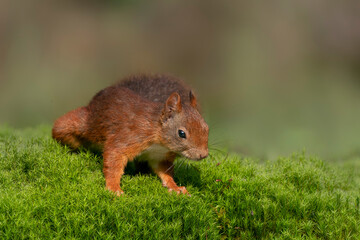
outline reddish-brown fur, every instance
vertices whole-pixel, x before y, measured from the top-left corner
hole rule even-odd
[[[95,95],[87,106],[78,108],[66,114],[55,121],[52,133],[54,139],[75,149],[81,146],[95,146],[102,148],[104,161],[103,168],[107,188],[119,195],[123,193],[120,187],[120,180],[127,162],[139,156],[148,160],[155,173],[159,176],[163,184],[171,191],[175,191],[179,193],[187,193],[186,188],[177,186],[172,177],[173,161],[178,153],[188,158],[199,160],[205,158],[208,154],[208,127],[198,110],[196,99],[191,90],[181,81],[173,77],[165,75],[139,75],[124,79],[124,81],[104,89]],[[185,132],[186,138],[180,137],[179,130]]]

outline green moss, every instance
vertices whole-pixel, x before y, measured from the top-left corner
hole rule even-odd
[[[51,139],[49,126],[42,126],[34,129],[16,130],[4,127],[0,128],[0,239],[57,239],[69,238],[128,239],[218,239],[223,238],[255,239],[295,239],[309,238],[330,239],[360,239],[360,214],[359,203],[360,177],[358,160],[340,165],[332,165],[315,158],[298,154],[272,162],[261,164],[251,159],[245,159],[235,155],[226,156],[213,151],[208,158],[200,162],[192,162],[179,159],[175,168],[175,178],[178,184],[186,185],[192,197],[170,194],[162,187],[159,179],[154,174],[135,174],[136,171],[128,170],[121,183],[126,194],[118,199],[104,189],[105,183],[101,170],[102,158],[88,151],[77,153],[70,153],[66,147],[61,146]]]

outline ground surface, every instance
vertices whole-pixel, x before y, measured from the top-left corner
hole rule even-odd
[[[130,166],[122,180],[122,188],[126,194],[118,199],[104,189],[105,181],[101,170],[102,158],[90,152],[70,153],[68,149],[59,145],[50,138],[50,126],[44,126],[33,129],[17,130],[0,126],[0,239],[61,239],[65,238],[128,239],[254,239],[301,239],[305,238],[334,239],[360,239],[360,211],[359,207],[360,189],[360,168],[359,159],[340,164],[328,163],[301,153],[272,162],[262,163],[235,155],[228,155],[212,151],[208,158],[200,162],[190,162],[179,159],[175,170],[175,178],[178,184],[186,186],[192,197],[170,194],[162,187],[159,179],[154,174],[135,174],[135,170]]]

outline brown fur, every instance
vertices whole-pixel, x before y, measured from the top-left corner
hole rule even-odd
[[[103,170],[106,181],[106,187],[119,195],[123,193],[120,187],[120,180],[127,162],[138,156],[144,155],[151,164],[154,171],[160,178],[169,191],[175,191],[179,193],[187,193],[185,187],[178,187],[174,181],[172,175],[173,161],[178,153],[190,159],[199,160],[205,158],[208,154],[208,127],[198,110],[196,98],[190,89],[182,81],[167,75],[140,75],[127,78],[123,81],[100,91],[93,98],[87,106],[73,110],[56,120],[51,134],[57,141],[74,149],[96,145],[102,149],[104,159]],[[186,133],[186,138],[182,138],[177,134],[180,129]]]

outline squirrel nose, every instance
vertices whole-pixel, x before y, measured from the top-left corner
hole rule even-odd
[[[200,160],[206,158],[208,155],[208,150],[206,150],[200,153],[199,161]]]

